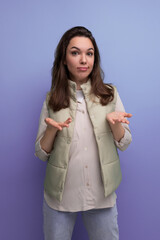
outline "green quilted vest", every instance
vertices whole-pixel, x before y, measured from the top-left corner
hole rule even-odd
[[[115,111],[115,107],[117,92],[115,87],[115,92],[113,101],[107,105],[103,106],[99,103],[99,99],[95,96],[93,101],[90,94],[91,85],[89,80],[88,82],[82,85],[82,90],[84,94],[88,112],[92,123],[95,136],[98,148],[100,162],[101,172],[102,179],[104,187],[104,193],[105,197],[106,197],[116,190],[119,185],[121,181],[121,174],[120,163],[116,147],[114,141],[112,133],[108,123],[106,119],[106,114]],[[66,177],[69,159],[69,152],[73,133],[74,127],[77,104],[76,99],[76,83],[69,80],[71,94],[70,107],[59,111],[55,112],[50,108],[48,108],[49,112],[49,117],[53,118],[56,122],[64,122],[67,118],[71,117],[72,121],[69,126],[69,128],[65,128],[61,131],[59,131],[55,139],[53,149],[47,163],[46,172],[45,182],[44,184],[45,190],[49,195],[54,197],[61,202],[63,194],[64,186]]]

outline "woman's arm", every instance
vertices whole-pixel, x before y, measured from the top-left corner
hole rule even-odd
[[[67,119],[64,123],[58,123],[53,120],[54,119],[49,118],[49,115],[46,103],[46,101],[44,101],[40,116],[38,133],[37,136],[35,144],[35,155],[43,161],[46,161],[50,155],[49,153],[52,151],[54,140],[56,136],[56,134],[58,130],[62,130],[63,127],[68,127],[70,122],[71,122],[71,119]]]
[[[112,131],[116,146],[122,151],[123,151],[128,147],[132,140],[131,131],[130,133],[129,125],[128,127],[129,121],[125,118],[127,117],[131,117],[132,115],[133,114],[129,114],[129,116],[125,115],[126,114],[125,111],[123,104],[118,93],[117,94],[117,99],[115,108],[115,112],[111,113],[106,117],[108,121]],[[118,119],[120,116],[120,121],[116,121],[116,123],[111,121],[114,120],[114,118]]]

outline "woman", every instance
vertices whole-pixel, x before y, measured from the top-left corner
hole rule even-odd
[[[51,89],[43,105],[41,113],[38,133],[36,143],[36,155],[42,160],[47,162],[46,174],[44,188],[44,203],[43,207],[44,217],[44,230],[45,240],[67,240],[71,239],[77,212],[81,211],[83,220],[89,236],[90,240],[108,240],[119,239],[117,220],[116,195],[115,191],[119,185],[121,180],[121,172],[117,149],[125,150],[131,141],[131,134],[128,126],[129,122],[126,118],[130,118],[132,115],[125,112],[123,105],[117,92],[116,88],[111,85],[103,83],[103,75],[100,66],[100,58],[98,48],[94,38],[89,30],[83,27],[75,27],[64,33],[57,47],[55,54],[55,58],[52,70],[52,84]]]

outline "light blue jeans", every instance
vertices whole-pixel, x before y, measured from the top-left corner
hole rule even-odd
[[[88,234],[90,240],[118,240],[119,238],[119,233],[117,221],[117,206],[115,205],[114,207],[110,208],[98,209],[94,209],[86,211],[81,212],[83,221]],[[45,240],[71,240],[74,226],[76,219],[77,213],[75,212],[66,212],[58,211],[53,209],[48,206],[45,200],[44,201],[43,205],[44,225],[44,232]]]

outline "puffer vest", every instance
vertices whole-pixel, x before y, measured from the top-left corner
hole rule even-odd
[[[100,98],[94,97],[94,102],[90,95],[91,85],[90,81],[87,82],[81,86],[84,95],[87,108],[90,119],[93,126],[93,130],[95,135],[96,140],[99,154],[101,174],[102,179],[104,188],[104,193],[105,197],[106,197],[116,190],[119,185],[121,181],[121,174],[120,163],[118,154],[110,127],[106,119],[106,114],[115,111],[115,105],[117,96],[117,92],[116,87],[114,93],[114,99],[110,103],[105,106],[102,106],[99,101]],[[59,131],[54,141],[53,149],[47,163],[45,180],[44,185],[45,190],[49,195],[54,197],[61,202],[62,199],[65,181],[68,167],[69,159],[69,154],[74,128],[75,119],[77,106],[76,93],[76,83],[69,81],[71,95],[70,104],[69,108],[62,109],[59,111],[55,112],[50,108],[48,106],[49,117],[53,119],[58,122],[64,122],[67,118],[71,117],[72,121],[69,125],[69,128],[65,128],[61,131]]]

